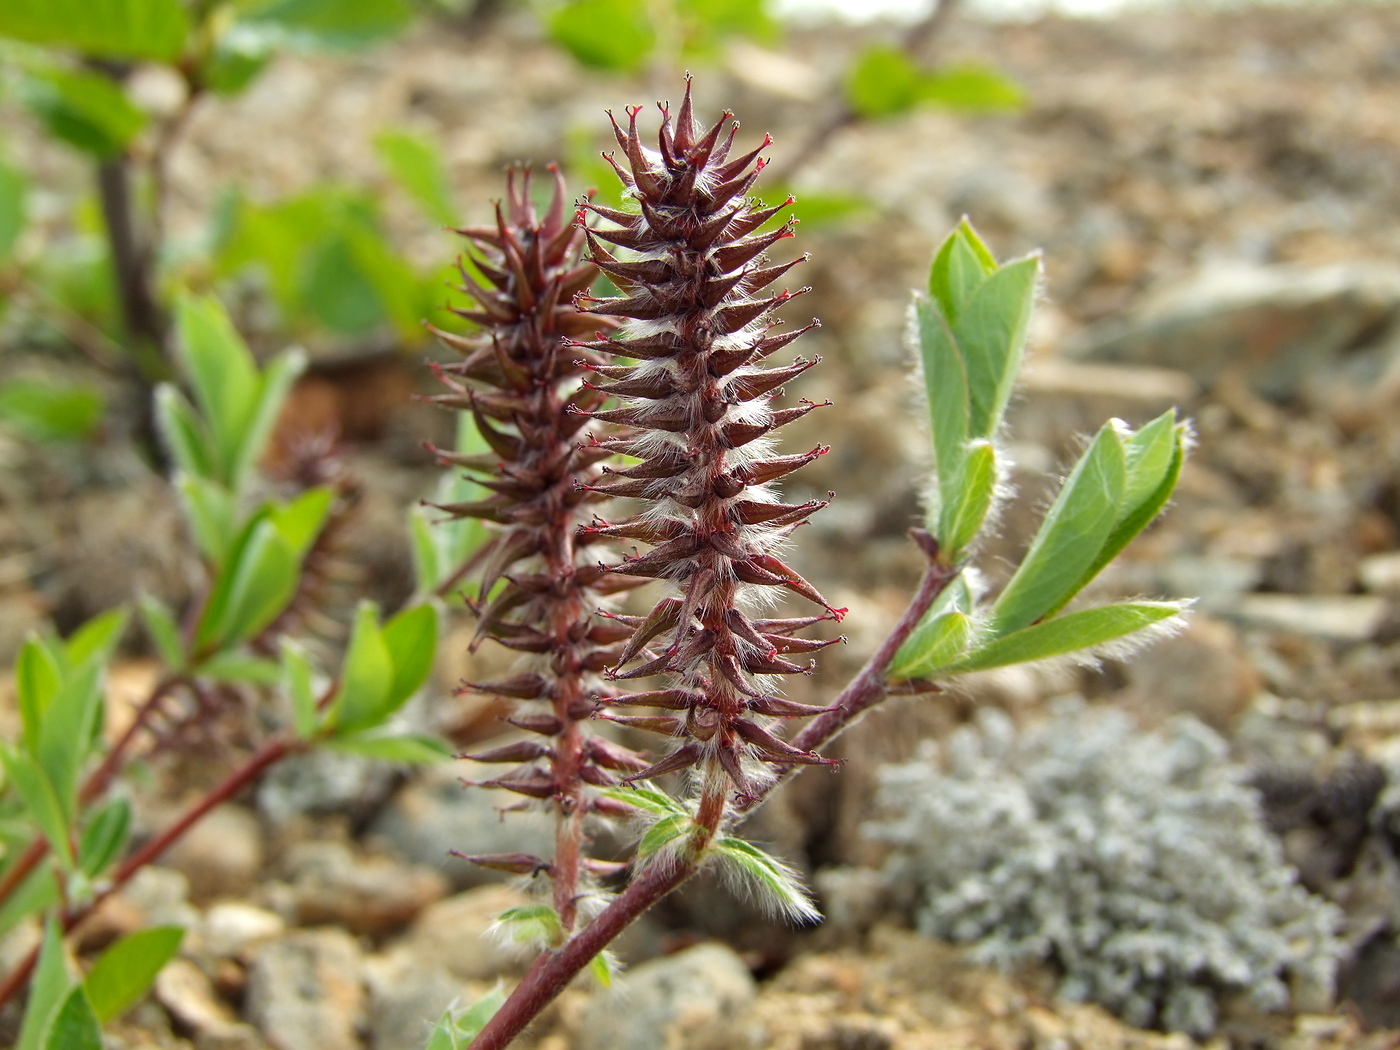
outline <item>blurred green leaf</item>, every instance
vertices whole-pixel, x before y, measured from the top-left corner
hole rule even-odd
[[[261,517],[250,522],[231,550],[214,588],[196,637],[197,647],[223,648],[254,636],[273,621],[295,594],[299,578],[299,563],[294,552],[272,523]]]
[[[681,22],[685,54],[712,58],[720,43],[727,37],[740,36],[766,43],[774,43],[778,34],[778,23],[769,10],[765,0],[676,0],[676,12]]]
[[[225,651],[214,655],[200,664],[198,670],[201,677],[217,681],[272,686],[279,684],[282,679],[282,668],[278,663],[264,658],[255,657],[241,652]]]
[[[529,904],[507,909],[498,916],[498,922],[515,943],[531,943],[540,942],[552,946],[559,944],[564,938],[563,926],[555,909],[546,904]]]
[[[360,603],[346,653],[331,717],[339,735],[379,725],[385,715],[394,679],[393,659],[378,622],[378,610],[374,603],[366,601]]]
[[[100,1024],[82,985],[77,985],[70,990],[54,1015],[49,1027],[44,1045],[46,1050],[104,1050]]]
[[[93,57],[171,61],[180,55],[188,30],[188,21],[181,0],[5,0],[0,6],[0,35],[32,43],[74,50]]]
[[[414,11],[408,0],[272,0],[255,6],[241,17],[229,31],[233,44],[247,52],[256,45],[284,47],[307,50],[326,48],[356,50],[382,43],[406,29],[413,19]]]
[[[177,467],[187,475],[201,479],[212,480],[216,475],[215,465],[211,458],[212,442],[207,428],[181,393],[172,384],[162,383],[157,387],[155,395],[156,421],[164,446]]]
[[[174,483],[199,550],[215,569],[221,569],[225,564],[237,530],[236,505],[232,494],[220,482],[182,473],[176,476]]]
[[[102,158],[117,156],[142,131],[146,123],[146,115],[129,101],[119,85],[103,74],[86,70],[45,69],[29,70],[20,82],[20,99],[53,136],[79,149]]]
[[[391,710],[396,710],[423,685],[431,671],[437,650],[438,617],[436,608],[428,603],[403,610],[384,625],[383,636],[394,664],[394,674],[387,701]]]
[[[98,391],[87,386],[36,379],[14,379],[0,384],[0,423],[11,425],[30,439],[37,441],[71,441],[86,438],[96,430],[105,409],[104,399]]]
[[[994,68],[978,65],[957,65],[943,68],[922,77],[918,86],[919,100],[953,109],[967,111],[984,111],[1016,109],[1024,105],[1024,93],[1018,85]]]
[[[310,739],[316,734],[320,719],[314,687],[314,669],[303,647],[291,639],[283,638],[282,643],[282,680],[283,692],[290,700],[297,736],[302,739]]]
[[[26,221],[26,201],[27,185],[23,174],[13,167],[0,162],[0,262],[4,261],[11,252],[24,228]]]
[[[268,519],[277,529],[298,560],[303,558],[319,536],[329,515],[334,498],[333,492],[328,487],[317,487],[306,491],[284,506],[270,509]]]
[[[175,314],[176,344],[203,417],[207,422],[213,446],[209,457],[217,466],[217,479],[231,486],[237,483],[234,477],[242,452],[248,426],[256,411],[261,382],[256,363],[219,302],[211,297],[196,297],[185,295],[177,301]]]
[[[257,397],[250,417],[242,434],[239,449],[232,466],[232,483],[235,491],[243,491],[265,449],[280,412],[293,385],[306,368],[306,356],[302,351],[294,349],[277,355],[268,364],[260,378]]]
[[[138,599],[137,606],[149,637],[159,657],[170,671],[181,671],[185,664],[185,655],[180,629],[171,611],[155,596],[143,593]]]
[[[37,761],[27,753],[13,749],[0,741],[0,759],[3,763],[8,780],[14,786],[28,813],[60,859],[65,869],[71,869],[74,863],[68,823],[58,794]]]
[[[45,1050],[45,1034],[71,986],[64,952],[63,935],[55,918],[51,917],[45,921],[41,951],[15,1050]]]
[[[1023,559],[992,609],[991,636],[1003,636],[1032,624],[1073,597],[1086,569],[1091,566],[1119,519],[1125,483],[1124,447],[1117,428],[1112,422],[1104,425],[1062,486]]]
[[[241,34],[221,33],[214,45],[207,53],[198,72],[198,81],[214,92],[223,95],[236,95],[246,89],[266,67],[274,54],[275,42],[255,33]]]
[[[966,613],[951,611],[921,624],[901,648],[885,677],[892,681],[929,677],[940,669],[956,662],[967,648],[972,638],[973,621]]]
[[[638,858],[648,857],[670,843],[687,835],[694,830],[695,826],[691,815],[685,812],[664,817],[649,826],[638,843],[636,854]]]
[[[136,1003],[147,991],[161,969],[177,952],[184,935],[183,928],[176,926],[157,926],[131,934],[118,941],[100,956],[87,975],[84,985],[97,1018],[104,1023],[115,1019]]]
[[[102,668],[96,663],[87,663],[66,675],[41,723],[35,756],[45,775],[63,812],[65,826],[71,827],[77,816],[77,796],[79,775],[97,729],[103,698],[100,686]]]
[[[433,737],[411,734],[391,734],[373,731],[333,736],[325,741],[325,746],[344,753],[353,754],[385,762],[410,765],[427,765],[436,764],[452,757],[452,749],[444,742]]]
[[[60,667],[46,646],[36,637],[30,636],[23,645],[15,669],[17,699],[26,747],[31,754],[37,754],[40,726],[61,684]]]
[[[303,290],[307,306],[318,321],[332,331],[346,335],[365,334],[385,320],[385,312],[374,284],[361,265],[350,239],[343,236],[326,241],[320,245],[310,261]]]
[[[1176,602],[1126,602],[1072,612],[997,638],[975,649],[956,664],[945,669],[950,673],[1006,666],[1046,659],[1103,645],[1180,615],[1184,606]]]
[[[634,72],[644,66],[655,44],[655,33],[644,0],[572,0],[549,17],[549,31],[552,39],[583,65],[615,72]]]
[[[431,219],[445,226],[459,225],[458,209],[454,201],[445,165],[439,151],[431,141],[405,131],[388,129],[375,136],[374,145],[382,161],[397,182],[424,210]]]
[[[131,827],[131,808],[126,799],[117,797],[98,809],[89,821],[81,836],[78,853],[78,863],[81,871],[90,878],[96,878],[119,856],[125,845]]]
[[[845,80],[845,95],[847,103],[855,113],[864,118],[871,119],[893,116],[911,110],[919,99],[921,73],[905,52],[895,47],[877,44],[869,47],[859,54],[848,70]]]
[[[92,617],[73,632],[64,644],[64,651],[69,667],[75,668],[85,665],[101,665],[107,662],[124,635],[130,618],[129,608],[119,606]]]

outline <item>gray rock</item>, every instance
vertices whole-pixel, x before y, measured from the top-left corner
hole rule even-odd
[[[462,983],[451,975],[443,966],[420,959],[401,949],[366,960],[366,970],[369,993],[369,1025],[375,1050],[422,1050],[433,1026],[444,1011],[456,1001],[464,999]]]
[[[1363,586],[1370,592],[1396,595],[1400,595],[1400,552],[1388,552],[1370,556],[1362,560],[1358,568],[1358,575]]]
[[[439,965],[459,980],[491,980],[503,973],[518,969],[520,958],[515,951],[488,932],[497,918],[505,909],[529,903],[524,895],[508,885],[497,884],[475,888],[433,904],[421,914],[402,944],[403,949],[423,965]]]
[[[205,953],[217,959],[241,957],[256,945],[280,936],[285,931],[286,923],[278,914],[238,900],[217,903],[207,911],[198,930],[200,946]]]
[[[407,859],[439,871],[458,889],[500,881],[501,875],[477,868],[449,855],[452,850],[468,853],[525,852],[545,857],[552,855],[554,830],[553,818],[542,812],[524,810],[503,814],[499,808],[515,797],[483,789],[464,787],[460,778],[484,780],[499,774],[499,768],[460,762],[430,768],[401,788],[375,820],[370,830]]]
[[[283,761],[274,767],[259,785],[256,798],[259,810],[276,823],[283,824],[298,816],[347,812],[358,815],[373,812],[391,793],[396,777],[393,767],[373,760],[322,748]]]
[[[344,843],[332,841],[306,841],[293,846],[286,861],[292,876],[300,922],[305,925],[336,924],[362,935],[380,935],[411,922],[423,909],[447,893],[446,878],[430,868],[402,864],[387,857],[357,855]]]
[[[1372,639],[1385,621],[1388,604],[1385,598],[1374,596],[1333,595],[1298,595],[1265,593],[1244,595],[1230,606],[1219,609],[1222,614],[1247,626],[1294,633],[1326,640],[1347,643],[1359,643]]]
[[[255,950],[249,967],[245,1005],[246,1017],[261,1030],[274,1050],[362,1050],[358,1032],[364,1023],[365,993],[362,981],[363,959],[356,941],[345,931],[333,928],[294,931],[284,939],[273,941]]]
[[[264,852],[261,827],[255,814],[238,804],[225,804],[215,808],[189,830],[173,848],[163,855],[162,861],[188,878],[192,896],[197,900],[209,900],[219,897],[235,897],[245,895],[255,882],[263,866]]]
[[[625,974],[613,989],[596,995],[584,1012],[575,1050],[678,1050],[692,1031],[714,1026],[750,1006],[757,994],[757,985],[744,962],[734,951],[719,943],[705,943],[668,957],[650,961]]]
[[[1292,267],[1235,267],[1210,269],[1151,298],[1133,321],[1094,326],[1064,346],[1065,353],[1082,359],[1149,364],[1181,370],[1208,387],[1230,372],[1242,371],[1257,394],[1283,401],[1300,394],[1321,394],[1338,382],[1360,388],[1378,379],[1400,351],[1400,341],[1393,338],[1400,313],[1400,270],[1391,265],[1370,263],[1314,268]]]

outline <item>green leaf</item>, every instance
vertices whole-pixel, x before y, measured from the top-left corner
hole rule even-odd
[[[458,208],[454,201],[445,165],[439,151],[431,141],[405,131],[389,129],[382,132],[374,138],[374,146],[381,160],[399,185],[420,205],[431,219],[445,226],[459,225]]]
[[[161,660],[169,670],[178,671],[183,669],[186,659],[180,628],[170,610],[155,596],[143,593],[138,599],[138,609],[147,633]]]
[[[786,864],[745,840],[732,837],[721,837],[712,844],[711,851],[754,892],[767,908],[797,922],[820,922],[820,914],[802,886],[798,874]]]
[[[612,987],[613,979],[620,968],[620,963],[613,953],[605,949],[597,954],[589,963],[589,970],[590,974],[599,986],[606,989]]]
[[[82,985],[71,988],[55,1013],[49,1027],[44,1045],[45,1050],[104,1050],[100,1024]]]
[[[867,48],[854,60],[845,77],[845,96],[847,103],[856,114],[867,119],[888,117],[909,111],[918,102],[921,73],[905,52],[895,47],[877,44]]]
[[[306,356],[301,350],[291,350],[278,355],[269,362],[261,378],[254,408],[243,430],[240,444],[232,465],[231,482],[235,491],[242,492],[264,450],[287,396],[295,382],[305,370],[307,362]]]
[[[455,1016],[451,1010],[445,1012],[435,1028],[425,1050],[464,1050],[505,1002],[504,994],[498,986],[481,997],[466,1010]]]
[[[992,439],[998,429],[1018,372],[1033,306],[1040,263],[1037,256],[1006,264],[990,276],[970,295],[953,326],[953,336],[963,355],[968,377],[970,400],[969,432],[972,437]]]
[[[252,522],[245,542],[236,545],[216,585],[197,638],[201,647],[211,642],[222,648],[255,636],[280,614],[295,594],[299,577],[299,562],[291,548],[270,521],[263,519]]]
[[[253,42],[265,47],[275,46],[309,50],[326,48],[353,50],[365,48],[387,40],[407,28],[414,16],[413,7],[405,0],[274,0],[256,6],[229,31],[239,46],[244,48]]]
[[[444,578],[438,547],[425,512],[421,507],[415,507],[409,512],[408,521],[417,592],[421,595],[431,594]]]
[[[1128,602],[1108,605],[1069,613],[1003,636],[975,649],[956,664],[945,669],[949,673],[986,669],[1041,660],[1100,646],[1180,615],[1184,605],[1176,602]]]
[[[81,836],[78,853],[79,870],[90,878],[96,878],[116,859],[125,845],[130,830],[131,818],[131,807],[125,798],[116,798],[99,809],[88,823]]]
[[[920,357],[929,412],[935,464],[935,489],[929,509],[930,524],[936,523],[941,513],[942,504],[956,493],[956,485],[966,451],[970,413],[967,372],[959,349],[945,320],[930,301],[919,300],[915,305]]]
[[[65,676],[41,724],[35,756],[62,809],[65,827],[70,827],[76,818],[78,781],[82,765],[96,733],[103,699],[100,683],[102,668],[97,662],[89,662]]]
[[[109,158],[120,154],[145,127],[146,115],[129,101],[119,85],[103,74],[86,70],[66,70],[47,68],[29,71],[20,82],[20,98],[50,134],[72,146],[102,158]]]
[[[23,231],[26,221],[26,199],[27,187],[25,178],[19,171],[0,162],[0,262],[4,261],[10,254]]]
[[[147,991],[161,969],[178,952],[184,933],[183,927],[163,926],[142,930],[121,939],[99,957],[84,982],[96,1016],[104,1023],[115,1019],[136,1003]]]
[[[86,664],[106,664],[124,635],[130,619],[129,609],[122,607],[117,607],[93,617],[71,634],[64,646],[66,660],[71,668]]]
[[[658,789],[636,786],[602,789],[601,795],[654,814],[664,816],[671,815],[684,817],[688,816],[688,812],[681,803]]]
[[[64,950],[62,933],[55,918],[49,917],[46,921],[41,950],[19,1037],[14,1050],[46,1050],[45,1036],[71,986]]]
[[[284,637],[281,644],[282,656],[282,687],[291,704],[297,736],[304,740],[315,736],[319,725],[319,714],[314,684],[314,669],[302,645],[290,639]]]
[[[499,915],[497,921],[515,943],[530,943],[541,942],[550,946],[558,945],[564,938],[564,930],[560,919],[554,908],[546,904],[529,904],[508,909]]]
[[[231,683],[244,683],[268,686],[278,685],[282,679],[282,668],[277,662],[235,651],[223,651],[199,663],[198,672],[202,678]]]
[[[245,344],[232,325],[222,305],[215,298],[184,295],[177,300],[175,313],[176,345],[213,441],[210,459],[216,466],[216,478],[232,488],[236,483],[236,469],[241,456],[244,437],[256,411],[261,383],[255,363]]]
[[[6,0],[0,7],[0,35],[32,43],[69,49],[94,57],[171,61],[180,55],[188,30],[188,20],[180,0]]]
[[[332,709],[332,718],[338,735],[378,725],[385,715],[394,678],[393,660],[378,622],[378,609],[374,603],[365,601],[360,603],[341,673],[340,684]]]
[[[995,69],[979,65],[959,65],[945,68],[922,77],[917,92],[920,100],[956,110],[977,112],[995,110],[1020,109],[1024,104],[1024,93],[1020,86]]]
[[[973,444],[963,461],[962,468],[949,493],[943,497],[940,519],[935,535],[948,560],[955,563],[979,533],[994,500],[998,477],[995,449],[990,442],[982,441]]]
[[[16,666],[16,689],[26,748],[32,754],[37,754],[40,728],[60,685],[61,679],[60,667],[48,649],[37,637],[30,636],[21,650]]]
[[[1186,426],[1175,423],[1175,413],[1173,409],[1125,442],[1128,481],[1119,521],[1083,574],[1073,593],[1079,593],[1100,571],[1158,516],[1170,498],[1177,484],[1186,454]],[[1049,616],[1060,610],[1062,603],[1049,611]],[[1162,452],[1167,454],[1167,462],[1161,462]],[[1169,425],[1164,428],[1159,425],[1168,420]]]
[[[361,265],[350,237],[343,235],[324,242],[316,251],[310,261],[303,290],[304,301],[318,321],[332,331],[343,335],[359,335],[369,332],[385,320],[384,306],[374,283]]]
[[[642,858],[647,857],[679,838],[689,835],[696,828],[689,812],[664,817],[649,827],[642,837],[637,848],[637,857]]]
[[[203,479],[213,480],[216,472],[212,457],[213,443],[206,427],[180,392],[172,384],[162,383],[156,388],[155,397],[157,427],[166,449],[177,467],[186,474]]]
[[[552,14],[548,27],[551,38],[585,66],[616,72],[635,72],[644,66],[655,44],[656,35],[644,0],[572,0]]]
[[[438,623],[437,611],[432,605],[424,604],[400,612],[383,627],[383,638],[393,662],[393,677],[387,700],[388,712],[395,711],[422,686],[431,671],[436,654]]]
[[[1027,626],[1069,600],[1117,524],[1125,485],[1125,454],[1117,427],[1113,422],[1105,424],[1069,476],[1044,519],[1028,551],[992,609],[991,635],[1003,636]]]
[[[59,903],[59,881],[53,866],[49,864],[41,864],[25,878],[0,907],[0,934],[7,933],[29,917],[39,915]]]
[[[304,558],[307,552],[320,534],[329,515],[335,494],[326,486],[307,490],[291,502],[281,507],[271,509],[267,517],[299,561]]]
[[[929,291],[949,325],[956,323],[963,307],[974,293],[998,268],[995,259],[975,231],[965,216],[940,247],[930,270]]]
[[[940,669],[956,662],[968,647],[972,637],[973,623],[971,617],[962,612],[950,611],[921,623],[901,647],[885,677],[891,681],[929,677]]]
[[[390,763],[412,765],[434,765],[452,757],[452,748],[438,738],[416,734],[388,734],[372,731],[333,736],[325,741],[325,746],[335,750]]]
[[[233,496],[221,482],[196,475],[180,473],[173,481],[192,531],[197,546],[212,567],[217,570],[225,566],[234,541],[238,523],[236,502]]]
[[[98,427],[106,407],[100,392],[88,386],[35,379],[15,379],[0,384],[0,423],[8,424],[32,440],[43,442],[75,441],[89,437]],[[0,214],[0,224],[5,220]]]
[[[25,753],[0,744],[0,759],[3,763],[7,777],[16,790],[28,813],[61,860],[65,869],[71,869],[74,863],[69,827],[64,808],[48,777],[36,759]]]

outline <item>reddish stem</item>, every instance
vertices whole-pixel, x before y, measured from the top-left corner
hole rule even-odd
[[[228,800],[257,779],[272,765],[305,746],[303,741],[278,737],[267,742],[242,765],[190,807],[173,823],[126,859],[114,873],[108,886],[87,905],[74,911],[65,910],[60,916],[63,932],[70,931],[127,882],[142,868],[156,860],[179,840],[191,827],[217,806]],[[24,988],[38,960],[40,948],[36,947],[0,984],[0,1008]]]
[[[650,864],[587,926],[558,951],[545,951],[470,1046],[468,1050],[503,1050],[555,998],[584,967],[634,920],[689,878],[698,868],[704,855],[699,853],[669,862]],[[917,593],[890,634],[837,700],[832,711],[820,716],[793,740],[794,746],[810,750],[833,738],[861,713],[880,701],[885,695],[883,676],[903,644],[947,585],[956,577],[958,569],[937,560],[937,551],[925,534],[916,529],[915,538],[931,557]],[[753,809],[781,780],[759,791],[756,799],[745,808]]]

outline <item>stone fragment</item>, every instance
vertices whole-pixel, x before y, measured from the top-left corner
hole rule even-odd
[[[194,962],[184,958],[175,958],[165,965],[155,979],[153,990],[156,998],[180,1025],[197,1035],[229,1028],[237,1024],[237,1018],[229,1006],[220,999],[208,977]]]
[[[284,920],[273,912],[239,901],[215,903],[205,914],[200,929],[203,950],[215,958],[233,958],[242,956],[255,945],[281,935],[286,926]]]
[[[162,858],[162,862],[185,875],[189,882],[191,895],[197,900],[206,901],[221,897],[235,897],[247,894],[262,870],[265,857],[261,827],[255,814],[243,806],[231,803],[216,807],[190,829]]]
[[[245,1016],[261,1030],[274,1050],[363,1050],[358,1033],[364,1022],[365,993],[362,981],[363,959],[356,941],[345,931],[333,928],[296,930],[284,938],[262,945],[253,952],[248,974]]]
[[[1363,587],[1370,592],[1389,595],[1400,595],[1400,551],[1373,555],[1361,560],[1358,569],[1358,576]]]
[[[576,1042],[576,1050],[671,1050],[685,1046],[690,1033],[717,1025],[750,1006],[757,994],[757,986],[746,964],[731,948],[712,941],[641,965],[620,978],[614,989],[598,993],[586,1008]]]
[[[528,903],[528,897],[510,886],[499,884],[475,888],[437,902],[421,913],[402,945],[419,962],[439,964],[458,980],[488,980],[520,968],[520,956],[511,948],[488,932],[499,915],[509,908]]]
[[[366,972],[369,995],[369,1026],[374,1050],[422,1050],[433,1027],[444,1011],[456,1001],[465,1002],[462,983],[432,958],[420,958],[404,947],[366,960]]]
[[[337,924],[361,935],[380,935],[409,923],[427,906],[445,896],[448,887],[444,877],[429,867],[404,865],[384,856],[357,856],[345,843],[330,841],[308,841],[294,846],[288,858],[300,921],[304,925]]]
[[[1095,325],[1063,348],[1068,355],[1086,360],[1149,364],[1184,371],[1204,386],[1212,386],[1229,372],[1243,372],[1256,393],[1281,402],[1302,394],[1320,394],[1342,382],[1361,389],[1377,381],[1400,349],[1400,341],[1389,339],[1400,312],[1400,269],[1385,263],[1360,263],[1313,268],[1286,266],[1238,266],[1210,268],[1151,297],[1134,320]]]
[[[1200,392],[1197,383],[1185,372],[1148,366],[1077,362],[1043,355],[1032,360],[1021,377],[1021,396],[1009,411],[1009,429],[1018,443],[1030,443],[1049,449],[1055,457],[1064,456],[1082,435],[1095,432],[1106,419],[1118,416],[1136,428],[1174,407],[1183,408],[1194,403]]]
[[[1224,622],[1202,616],[1190,616],[1182,633],[1156,642],[1133,655],[1124,665],[1133,707],[1147,717],[1158,719],[1177,714],[1191,714],[1218,730],[1226,731],[1246,708],[1261,687],[1261,678],[1241,646],[1235,630]]]
[[[1338,595],[1299,595],[1275,593],[1257,593],[1241,596],[1231,606],[1219,608],[1220,613],[1248,627],[1294,633],[1335,642],[1358,643],[1372,639],[1385,621],[1388,602],[1377,596]]]
[[[323,748],[286,759],[272,768],[259,785],[256,798],[259,810],[276,824],[284,824],[300,816],[316,816],[334,813],[366,815],[376,810],[389,795],[396,780],[394,768],[382,762]]]
[[[483,780],[499,775],[499,767],[460,762],[430,768],[401,788],[372,824],[371,831],[407,859],[441,872],[457,890],[499,881],[504,877],[450,856],[451,849],[467,853],[525,852],[547,857],[553,853],[554,823],[548,814],[531,810],[502,814],[500,793],[464,787],[460,779]]]

